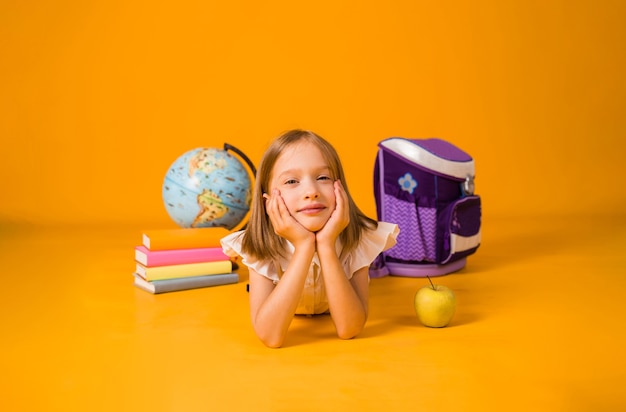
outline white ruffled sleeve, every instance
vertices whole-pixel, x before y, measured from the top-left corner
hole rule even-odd
[[[268,261],[262,261],[243,253],[241,245],[244,231],[237,231],[239,232],[232,233],[221,239],[221,243],[223,251],[228,257],[234,257],[241,256],[243,264],[257,272],[259,274],[275,282],[279,281],[279,277],[274,265]]]
[[[361,239],[359,246],[351,254],[347,263],[350,279],[355,272],[364,267],[368,267],[380,253],[392,247],[396,244],[396,240],[399,233],[399,225],[386,222],[378,222],[378,227],[374,230],[365,230]]]

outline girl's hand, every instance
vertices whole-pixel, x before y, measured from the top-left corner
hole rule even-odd
[[[278,189],[273,189],[271,196],[267,194],[262,194],[265,200],[266,210],[274,229],[275,233],[287,240],[295,246],[302,242],[315,241],[315,235],[299,223],[290,213]]]
[[[340,234],[348,225],[350,220],[348,206],[348,197],[340,181],[336,180],[334,183],[334,189],[336,201],[336,206],[329,219],[323,228],[316,233],[316,240],[317,244],[327,244],[334,248],[336,239]]]

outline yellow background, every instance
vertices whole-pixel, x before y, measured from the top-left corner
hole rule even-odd
[[[288,128],[310,128],[332,141],[342,155],[353,195],[367,213],[375,214],[371,176],[377,141],[390,136],[445,138],[476,158],[477,192],[483,196],[486,215],[603,213],[621,211],[626,201],[626,185],[620,183],[623,174],[626,59],[624,52],[626,3],[615,1],[465,1],[443,2],[393,0],[380,3],[345,1],[294,2],[286,1],[35,1],[0,4],[0,79],[0,134],[2,138],[0,217],[6,220],[86,223],[102,221],[129,221],[171,226],[161,200],[161,183],[168,166],[183,152],[199,146],[221,147],[225,141],[242,149],[256,164],[269,140]]]
[[[626,227],[625,142],[626,1],[314,1],[11,1],[0,1],[0,277],[0,410],[295,411],[444,411],[613,411],[626,409],[626,329]],[[161,202],[161,184],[168,166],[181,154],[195,147],[234,144],[257,162],[270,139],[292,127],[310,128],[333,142],[342,156],[353,196],[365,211],[373,216],[372,172],[377,142],[389,136],[445,138],[468,152],[476,159],[476,187],[483,200],[482,245],[461,272],[435,279],[455,291],[458,303],[453,323],[441,330],[420,326],[413,310],[413,296],[426,280],[391,276],[371,281],[370,317],[362,335],[348,342],[336,339],[329,317],[295,319],[283,349],[268,350],[254,337],[248,316],[245,268],[238,284],[151,296],[132,286],[133,250],[144,228],[174,227]]]

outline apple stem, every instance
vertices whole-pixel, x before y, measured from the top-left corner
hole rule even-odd
[[[432,281],[428,275],[427,276],[427,277],[430,283],[433,290],[436,290],[434,285]]]

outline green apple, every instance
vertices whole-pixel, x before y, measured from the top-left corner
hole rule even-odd
[[[419,319],[425,326],[438,328],[447,326],[451,320],[455,312],[456,304],[455,294],[446,286],[433,284],[428,276],[430,284],[419,289],[415,295],[414,302],[416,313]]]

